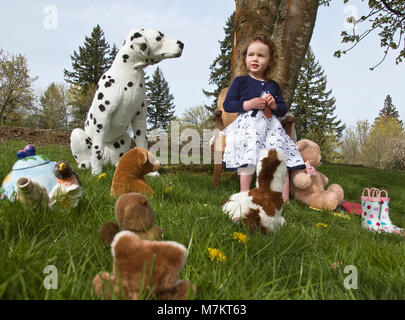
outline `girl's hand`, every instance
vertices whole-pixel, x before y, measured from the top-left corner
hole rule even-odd
[[[267,105],[273,110],[276,110],[277,109],[277,105],[274,98],[271,94],[266,94],[264,97],[265,100]]]
[[[243,104],[243,109],[246,111],[253,109],[259,109],[263,110],[265,108],[266,104],[266,102],[264,98],[253,98],[253,99],[245,101]]]

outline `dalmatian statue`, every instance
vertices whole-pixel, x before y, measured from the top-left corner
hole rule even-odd
[[[146,138],[146,95],[144,73],[144,67],[157,63],[164,59],[180,57],[183,50],[184,44],[180,41],[165,37],[161,32],[146,28],[130,30],[123,46],[119,51],[110,69],[105,72],[99,81],[95,95],[85,121],[84,129],[77,128],[72,131],[70,139],[71,151],[80,169],[91,169],[92,174],[97,175],[101,173],[102,167],[108,164],[117,165],[123,154],[129,150],[131,138],[126,129],[131,125],[134,133],[134,138],[138,147],[148,149]]]

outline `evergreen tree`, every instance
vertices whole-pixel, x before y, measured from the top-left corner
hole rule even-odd
[[[55,129],[64,130],[68,129],[67,101],[66,90],[65,86],[63,84],[59,84],[51,83],[48,87],[46,91],[41,95],[39,100],[42,108],[39,113],[39,123],[41,128],[50,129]]]
[[[384,102],[384,107],[380,110],[379,115],[380,116],[375,119],[376,121],[378,118],[387,117],[396,119],[401,125],[402,127],[403,123],[403,122],[399,120],[399,114],[392,102],[392,99],[390,95],[387,95]]]
[[[65,80],[66,81],[71,84],[78,85],[86,92],[90,84],[97,85],[99,80],[106,70],[110,67],[112,62],[110,46],[105,39],[103,30],[98,24],[93,30],[90,37],[85,36],[85,42],[83,46],[79,48],[79,54],[75,50],[71,58],[73,71],[64,70]]]
[[[315,60],[315,56],[310,47],[309,47],[300,71],[295,92],[293,101],[291,107],[291,112],[295,115],[296,121],[295,125],[298,139],[307,138],[312,140],[319,144],[324,158],[328,160],[335,160],[338,156],[336,150],[339,146],[339,139],[342,135],[342,131],[345,129],[345,125],[333,115],[336,108],[335,102],[335,98],[331,96],[332,90],[327,91],[327,78],[319,62]]]
[[[212,92],[203,89],[203,93],[209,98],[213,96],[214,100],[211,106],[206,106],[206,108],[212,112],[217,108],[217,98],[221,90],[226,87],[230,86],[231,62],[232,53],[232,49],[234,34],[234,27],[235,11],[228,19],[224,28],[225,36],[224,40],[219,41],[220,47],[220,54],[214,59],[213,63],[209,67],[211,71],[210,76],[209,84],[217,86]]]
[[[158,66],[152,76],[152,80],[146,82],[146,86],[148,102],[147,111],[147,121],[150,125],[150,129],[156,129],[160,128],[166,130],[170,124],[170,122],[174,117],[175,107],[173,103],[174,97],[170,92],[170,89],[168,83],[165,79],[163,73]]]
[[[64,70],[65,79],[70,85],[68,92],[68,103],[71,107],[72,125],[77,126],[82,126],[92,101],[98,82],[101,77],[110,67],[119,49],[113,44],[112,49],[105,39],[103,31],[98,24],[93,30],[90,37],[86,36],[84,45],[79,48],[78,52],[75,51],[71,57],[73,71]]]

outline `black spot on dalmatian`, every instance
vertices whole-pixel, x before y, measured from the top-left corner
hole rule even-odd
[[[111,79],[111,76],[108,76],[109,79]]]
[[[79,159],[78,158],[75,154],[74,157],[75,159]]]
[[[89,126],[89,121],[87,119],[86,124],[86,126]]]
[[[97,144],[95,147],[96,150],[100,148],[99,147]]]
[[[128,90],[126,86],[124,89],[126,92]]]
[[[86,144],[90,144],[90,143],[89,139],[87,139],[85,140]]]
[[[119,157],[121,157],[125,154],[123,153],[121,153],[120,152]]]
[[[142,82],[140,85],[141,89],[143,86]]]
[[[141,103],[143,104],[140,106],[144,107],[145,105],[145,103]]]
[[[88,149],[91,149],[91,146],[88,146]]]
[[[97,133],[100,133],[100,130],[96,130]]]
[[[125,54],[123,55],[123,59],[125,59],[125,60],[129,59],[129,55]]]
[[[158,37],[157,36],[156,41],[161,41],[162,39],[162,37]]]
[[[103,80],[107,78],[106,77],[104,74],[102,78]]]
[[[133,36],[132,35],[130,39],[132,42],[133,39],[138,38],[143,36],[138,32],[136,32]]]
[[[136,133],[136,135],[140,136],[141,134],[141,130],[137,130]]]
[[[134,46],[132,45],[129,46],[131,47],[129,48],[134,49]]]
[[[119,149],[120,148],[120,144],[117,142],[116,142],[113,144],[114,148]]]
[[[139,110],[136,114],[136,115],[140,115],[140,111]]]
[[[106,105],[109,105],[110,103],[109,99],[108,101],[107,99],[105,102]]]
[[[99,151],[96,151],[96,154],[100,154],[101,153],[100,149]]]
[[[127,86],[128,84],[128,87],[132,87],[133,86],[133,82],[128,82]]]
[[[93,120],[94,125],[97,123],[96,118],[94,118],[94,122]]]
[[[81,165],[82,168],[85,168],[85,164],[83,162]]]
[[[98,123],[97,128],[101,130],[103,128],[102,124],[99,124]]]
[[[108,80],[112,83],[114,83],[116,81],[113,79]]]
[[[104,96],[103,93],[100,92],[98,95],[98,100],[102,100]]]
[[[113,82],[107,81],[105,84],[105,86],[106,88],[111,87],[112,83]]]
[[[90,113],[90,119],[93,119],[93,115],[94,114]]]
[[[146,43],[142,43],[140,47],[141,50],[144,51],[148,48],[147,47]]]
[[[101,155],[98,155],[97,158],[99,160],[103,159],[102,158]]]
[[[125,141],[123,140],[120,141],[121,145],[124,145]]]
[[[106,108],[105,107],[103,104],[100,104],[99,107],[100,111],[103,112],[104,112]]]

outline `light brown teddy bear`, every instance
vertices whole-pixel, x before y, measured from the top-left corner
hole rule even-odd
[[[111,221],[106,223],[100,228],[99,233],[101,238],[106,245],[111,245],[114,237],[120,230],[127,230],[135,232],[141,239],[150,240],[159,240],[162,236],[162,231],[160,227],[154,224],[155,213],[149,203],[146,197],[139,193],[132,192],[120,196],[116,202],[115,207],[115,216],[118,224]]]
[[[140,298],[146,299],[151,292],[158,299],[183,300],[195,294],[195,287],[187,280],[179,280],[179,273],[184,266],[187,258],[188,251],[184,246],[176,242],[170,241],[153,241],[141,240],[136,234],[129,231],[121,231],[114,238],[111,250],[113,258],[113,269],[112,274],[105,272],[101,272],[94,277],[93,284],[97,296],[108,299],[116,298],[136,300]]]
[[[160,163],[148,150],[136,147],[130,150],[122,156],[118,164],[113,177],[111,189],[111,196],[119,196],[125,193],[133,192],[137,192],[151,196],[155,193],[147,184],[144,175],[152,172],[156,172],[160,167]]]
[[[323,174],[317,171],[316,168],[320,166],[321,154],[319,146],[314,142],[304,138],[296,143],[302,157],[307,166],[307,169],[299,170],[293,170],[291,173],[290,195],[294,198],[314,208],[326,210],[335,210],[338,205],[342,203],[344,196],[344,192],[340,185],[336,184],[331,184],[325,192],[324,188],[329,182],[327,177]]]

